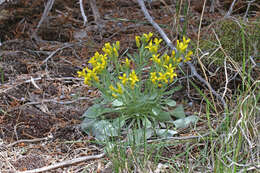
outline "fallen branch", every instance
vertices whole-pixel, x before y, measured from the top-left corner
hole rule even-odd
[[[37,173],[41,172],[48,171],[59,168],[64,167],[75,164],[86,161],[95,159],[99,159],[105,156],[105,153],[102,153],[98,155],[88,156],[81,157],[70,160],[65,161],[61,162],[48,166],[32,170],[25,171],[19,172],[17,173]]]
[[[43,141],[48,140],[51,138],[49,137],[45,137],[43,138],[28,139],[25,139],[19,140],[7,145],[7,146],[5,147],[10,148],[17,144],[22,143],[30,143]]]
[[[80,6],[81,15],[82,15],[84,22],[84,27],[88,21],[87,18],[87,16],[85,14],[83,4],[83,0],[79,0]]]
[[[37,40],[39,40],[37,36],[37,33],[40,27],[48,15],[50,11],[51,10],[53,5],[55,1],[56,0],[48,0],[47,4],[46,5],[42,16],[36,28],[36,29],[32,35],[32,37],[36,39]]]
[[[138,3],[146,18],[152,25],[160,34],[163,39],[170,48],[176,51],[177,51],[176,47],[175,47],[165,33],[160,27],[152,18],[148,12],[148,11],[145,5],[143,0],[137,0]],[[213,89],[209,83],[198,74],[196,69],[194,65],[192,63],[188,62],[187,63],[190,69],[192,74],[201,82],[206,85],[213,94],[214,95],[219,99],[224,107],[226,107],[227,106],[223,98]]]
[[[233,1],[227,13],[224,17],[226,18],[230,16],[233,10],[233,8],[235,4],[235,2],[238,0],[233,0]]]
[[[52,57],[58,52],[66,48],[73,46],[75,44],[65,43],[64,46],[57,49],[50,54],[42,63],[42,64],[47,63],[48,60]]]

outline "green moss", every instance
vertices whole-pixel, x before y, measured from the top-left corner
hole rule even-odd
[[[243,56],[244,52],[247,60],[247,55],[254,55],[254,45],[257,50],[260,50],[260,19],[257,21],[245,23],[241,22],[238,22],[231,20],[226,19],[216,23],[213,27],[218,37],[223,48],[229,57],[230,56],[235,62],[242,62]],[[204,51],[210,53],[210,56],[219,46],[219,44],[214,33],[212,32],[203,39],[200,44],[200,48]],[[211,57],[207,59],[208,63],[214,61],[214,63],[219,65],[223,64],[225,56],[222,50],[220,49],[214,53]],[[243,48],[243,42],[242,35],[244,33],[245,43],[245,53]]]

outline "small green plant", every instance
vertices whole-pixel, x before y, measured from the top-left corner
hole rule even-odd
[[[170,83],[176,82],[177,75],[175,71],[179,63],[191,60],[192,51],[186,51],[190,40],[183,37],[183,42],[177,41],[177,51],[171,51],[169,56],[167,52],[161,54],[158,52],[162,39],[156,38],[152,39],[153,34],[149,33],[135,38],[138,49],[138,53],[132,55],[128,54],[128,57],[120,57],[119,53],[120,45],[118,41],[112,44],[106,43],[102,50],[104,54],[97,53],[88,61],[89,66],[78,72],[78,77],[84,77],[84,84],[97,88],[101,92],[101,97],[96,100],[93,106],[89,107],[83,115],[84,119],[81,126],[84,131],[93,135],[99,140],[106,141],[112,138],[127,135],[127,140],[136,143],[144,142],[143,140],[155,135],[166,137],[176,134],[176,131],[168,129],[168,127],[173,127],[177,128],[186,126],[197,120],[196,116],[185,117],[184,109],[180,106],[173,110],[172,107],[176,106],[176,102],[168,97],[176,91],[176,89],[167,90]],[[172,115],[180,119],[172,121]],[[167,122],[171,124],[170,126],[162,125]]]

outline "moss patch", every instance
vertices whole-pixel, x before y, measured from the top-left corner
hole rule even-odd
[[[243,57],[245,52],[245,58],[247,59],[249,55],[255,55],[255,49],[259,51],[260,49],[260,17],[257,21],[251,22],[246,23],[241,21],[237,22],[232,20],[223,20],[216,23],[213,27],[218,37],[223,48],[229,57],[230,56],[235,62],[242,62]],[[210,55],[220,46],[213,32],[208,35],[202,40],[200,46],[202,50],[210,53]],[[208,62],[213,62],[218,65],[224,64],[223,63],[225,56],[222,50],[220,49],[214,53],[209,59],[208,57]],[[245,48],[244,52],[243,45],[243,36],[244,34]]]

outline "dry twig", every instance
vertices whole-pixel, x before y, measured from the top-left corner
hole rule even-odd
[[[231,14],[236,1],[237,0],[233,0],[233,1],[228,11],[225,16],[225,18],[229,17]]]
[[[83,4],[83,0],[79,0],[80,6],[81,15],[82,15],[84,22],[84,27],[88,21],[87,18],[87,16],[85,14]]]
[[[48,171],[59,168],[75,164],[86,161],[95,159],[99,159],[105,156],[105,153],[102,153],[98,155],[88,156],[81,157],[70,160],[65,161],[61,162],[48,166],[32,170],[25,171],[19,172],[17,173],[36,173],[41,172]]]
[[[89,0],[90,5],[93,13],[95,22],[98,27],[98,28],[101,32],[102,28],[103,30],[104,24],[103,22],[105,22],[101,20],[100,14],[96,4],[96,0]]]
[[[48,1],[45,7],[44,12],[37,26],[35,31],[34,32],[32,36],[34,39],[39,40],[37,36],[37,33],[40,27],[48,15],[50,11],[51,10],[53,5],[55,1],[56,0],[48,0]]]
[[[248,2],[247,8],[245,14],[243,18],[244,21],[246,21],[248,14],[251,4],[255,2],[255,0],[252,0]]]

